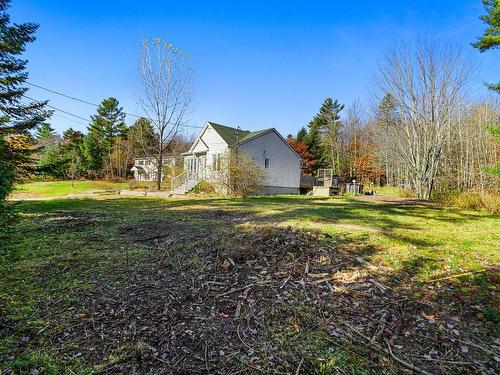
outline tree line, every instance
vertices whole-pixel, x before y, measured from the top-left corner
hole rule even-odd
[[[465,52],[458,47],[421,39],[395,47],[387,53],[377,72],[377,88],[380,95],[376,97],[377,103],[365,111],[358,100],[347,107],[332,98],[326,99],[313,119],[294,136],[289,134],[289,143],[303,159],[302,174],[311,175],[321,168],[329,168],[344,181],[358,180],[377,185],[386,184],[403,187],[413,190],[417,198],[429,199],[435,193],[463,192],[473,189],[483,192],[488,189],[497,192],[499,186],[500,164],[500,108],[498,96],[479,101],[472,101],[468,92],[468,84],[472,77],[473,67]],[[480,18],[489,26],[484,33],[472,46],[482,52],[500,47],[500,2],[496,0],[482,0],[487,13]],[[499,93],[499,84],[486,84],[492,91]]]
[[[320,168],[328,168],[345,180],[369,180],[376,184],[398,185],[413,189],[419,198],[430,198],[434,191],[480,189],[494,189],[498,187],[499,163],[499,110],[498,97],[476,102],[471,99],[467,91],[472,75],[472,69],[465,53],[458,48],[426,40],[402,45],[388,52],[378,70],[376,104],[369,108],[363,108],[359,100],[346,107],[337,100],[327,98],[309,124],[288,140],[303,159],[302,173],[312,175]],[[174,46],[159,39],[145,40],[139,62],[142,82],[138,94],[144,118],[138,118],[131,127],[125,126],[125,114],[115,98],[104,99],[91,119],[86,135],[71,128],[58,136],[47,122],[53,112],[46,101],[34,101],[27,96],[27,60],[22,58],[27,45],[34,42],[38,25],[34,23],[12,23],[8,14],[9,0],[0,0],[0,128],[0,211],[5,212],[5,200],[16,182],[29,175],[60,178],[126,178],[131,160],[138,153],[156,156],[157,188],[161,188],[161,177],[164,167],[163,154],[180,144],[178,133],[186,123],[191,101],[192,70],[189,65],[189,56]],[[496,0],[483,0],[486,12],[481,18],[488,27],[472,46],[482,53],[500,47],[500,2]],[[499,83],[487,84],[493,92],[499,92]]]
[[[61,135],[56,134],[50,124],[46,122],[39,127],[32,138],[33,145],[36,151],[34,156],[36,176],[43,178],[65,179],[86,178],[96,179],[103,178],[114,180],[126,180],[130,175],[130,170],[136,157],[152,156],[151,152],[156,148],[157,137],[151,121],[145,118],[139,118],[128,128],[125,122],[125,114],[117,99],[110,97],[102,101],[97,110],[96,114],[92,116],[86,134],[70,128]],[[173,152],[173,145],[187,143],[178,135],[167,151]]]

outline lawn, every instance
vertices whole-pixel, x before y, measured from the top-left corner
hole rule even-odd
[[[326,198],[283,196],[236,199],[128,199],[112,197],[21,202],[14,204],[20,219],[0,234],[0,328],[0,373],[22,373],[36,370],[40,373],[299,373],[396,374],[411,365],[429,373],[493,373],[498,370],[498,338],[499,319],[497,290],[500,255],[500,223],[499,216],[392,199],[362,200],[352,197]]]
[[[101,193],[118,189],[126,189],[128,186],[127,182],[95,181],[48,181],[42,181],[38,182],[30,182],[17,185],[14,192],[11,197],[19,199],[26,198],[55,197],[78,194],[85,194],[97,192]]]

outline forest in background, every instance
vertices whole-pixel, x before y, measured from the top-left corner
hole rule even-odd
[[[422,39],[400,44],[387,52],[375,75],[375,106],[365,109],[358,100],[346,107],[337,100],[327,98],[311,121],[287,140],[303,159],[302,171],[304,175],[314,175],[319,168],[329,168],[345,182],[354,180],[377,186],[390,185],[412,190],[417,198],[428,199],[472,191],[475,202],[488,195],[498,196],[500,113],[498,98],[499,84],[489,84],[493,97],[479,101],[473,101],[468,89],[474,77],[474,67],[466,53],[456,46],[427,39]],[[187,113],[191,104],[192,74],[188,58],[181,50],[158,38],[145,40],[139,60],[143,86],[139,101],[146,116],[138,118],[129,128],[125,124],[126,114],[116,98],[103,99],[91,119],[86,134],[70,128],[60,136],[51,128],[49,120],[54,110],[46,101],[36,101],[27,96],[27,61],[21,58],[26,46],[34,41],[38,25],[33,23],[11,24],[7,11],[10,1],[4,0],[0,2],[0,33],[5,41],[0,61],[2,68],[1,94],[0,157],[2,187],[0,199],[4,200],[16,182],[28,179],[98,179],[125,180],[131,177],[129,172],[135,157],[153,156],[158,160],[157,171],[164,171],[163,156],[167,154],[175,156],[184,151],[190,141],[180,131],[187,126]],[[482,53],[499,47],[500,4],[493,0],[484,0],[486,13],[480,18],[487,24],[486,32],[471,45]]]

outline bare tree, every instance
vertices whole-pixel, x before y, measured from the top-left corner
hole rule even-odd
[[[235,196],[246,196],[257,192],[263,188],[268,177],[267,172],[262,169],[250,156],[244,153],[238,153],[237,149],[233,149],[225,153],[220,161],[219,171],[214,171],[211,180],[220,191]]]
[[[422,40],[391,50],[387,55],[385,61],[379,68],[379,83],[383,94],[390,93],[394,98],[400,118],[390,130],[404,164],[408,169],[418,198],[428,199],[431,195],[439,168],[449,129],[464,104],[466,83],[471,74],[471,66],[458,48],[441,45],[429,41]]]
[[[348,145],[346,152],[348,158],[349,180],[353,178],[361,178],[358,168],[360,153],[360,142],[364,120],[364,111],[360,100],[357,99],[347,107],[346,116],[344,121],[346,141],[344,142]]]
[[[140,58],[140,69],[142,84],[139,94],[139,101],[146,117],[150,120],[155,132],[156,142],[156,181],[157,189],[161,190],[164,162],[164,153],[172,141],[185,124],[188,111],[191,105],[192,85],[192,78],[193,72],[189,65],[189,58],[183,51],[156,37],[153,41],[144,40],[142,52]]]

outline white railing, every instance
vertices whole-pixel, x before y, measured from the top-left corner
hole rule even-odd
[[[199,170],[195,171],[189,171],[189,170],[183,172],[177,176],[171,178],[171,191],[173,191],[179,188],[183,185],[186,187],[188,182],[191,181],[198,181],[200,178],[200,172]]]

